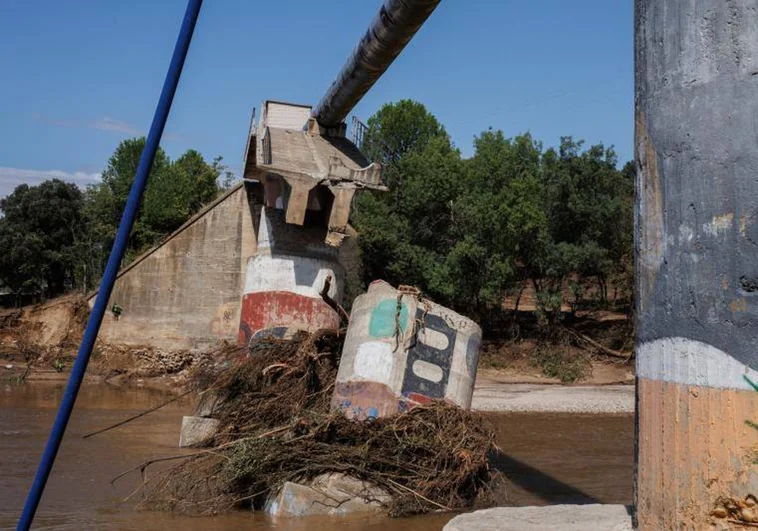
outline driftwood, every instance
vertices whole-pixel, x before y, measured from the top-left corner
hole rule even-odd
[[[176,401],[195,391],[193,390],[189,390],[160,404],[142,412],[117,423],[87,434],[81,437],[85,439],[105,432],[128,423],[142,417]]]
[[[320,291],[320,295],[324,301],[328,305],[337,312],[346,326],[349,322],[349,316],[344,308],[330,297],[328,294],[331,284],[332,279],[331,275],[327,275],[322,290]]]
[[[580,333],[575,330],[564,327],[565,330],[578,339],[585,342],[608,356],[628,361],[634,356],[634,352],[619,352],[604,346],[585,335]]]

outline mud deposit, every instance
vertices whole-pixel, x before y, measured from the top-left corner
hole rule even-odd
[[[192,408],[189,402],[174,404],[125,426],[86,440],[82,435],[113,423],[162,402],[166,395],[145,390],[122,389],[101,385],[84,385],[35,522],[37,529],[101,529],[124,530],[169,529],[198,530],[326,530],[338,527],[343,531],[391,529],[401,531],[439,530],[454,515],[439,515],[388,520],[380,517],[339,519],[317,518],[272,521],[264,515],[241,512],[225,516],[194,518],[133,510],[130,502],[122,502],[140,483],[139,475],[134,474],[111,485],[111,478],[147,459],[176,454],[180,417]],[[495,463],[510,479],[502,503],[513,505],[539,505],[559,503],[632,503],[633,420],[631,415],[555,415],[520,413],[490,415],[498,430],[498,443],[506,456]],[[0,384],[0,529],[14,528],[63,392],[62,384],[29,383],[25,385]]]

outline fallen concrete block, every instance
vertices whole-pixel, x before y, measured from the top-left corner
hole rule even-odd
[[[277,495],[269,499],[266,506],[266,510],[271,516],[280,517],[295,517],[317,515],[329,515],[329,516],[377,512],[382,511],[382,503],[389,501],[389,495],[384,491],[369,483],[341,474],[320,475],[308,485],[286,482]]]
[[[469,319],[447,308],[423,298],[409,289],[397,290],[384,281],[375,281],[370,285],[367,293],[356,298],[354,302],[332,400],[332,409],[342,411],[350,418],[362,419],[382,417],[405,411],[416,405],[426,403],[434,399],[445,400],[466,409],[470,408],[477,369],[479,349],[482,333],[478,325]]]
[[[621,505],[587,504],[589,505],[558,505],[539,507],[502,507],[477,511],[455,517],[444,527],[442,531],[468,531],[472,530],[483,531],[632,531],[631,508]]]
[[[180,434],[179,447],[188,447],[197,446],[207,441],[215,435],[218,430],[220,424],[219,420],[211,418],[195,416],[183,416]]]

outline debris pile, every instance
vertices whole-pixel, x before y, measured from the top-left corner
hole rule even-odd
[[[214,417],[220,420],[220,429],[208,448],[189,455],[171,457],[180,463],[160,472],[144,483],[142,507],[209,515],[235,508],[262,508],[286,481],[304,483],[327,474],[343,474],[373,485],[391,495],[381,503],[392,516],[465,508],[489,501],[492,483],[500,478],[488,465],[488,455],[495,450],[494,434],[477,415],[438,400],[389,417],[364,421],[351,420],[329,409],[343,341],[335,331],[321,331],[310,334],[301,331],[292,340],[256,339],[247,347],[237,347],[235,352],[226,352],[226,362],[207,364],[196,370],[192,381],[204,400],[211,402]],[[232,367],[225,367],[236,355],[240,358]],[[153,463],[149,461],[138,468],[143,471]]]

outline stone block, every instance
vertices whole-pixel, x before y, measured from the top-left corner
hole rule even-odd
[[[370,285],[367,293],[355,299],[345,340],[332,403],[332,409],[341,411],[350,418],[364,419],[388,416],[434,400],[445,400],[465,409],[470,409],[482,334],[478,325],[469,319],[431,301],[421,298],[410,289],[397,290],[384,281],[375,281]]]
[[[280,517],[295,517],[317,515],[326,515],[330,516],[363,513],[381,512],[383,503],[389,501],[389,495],[384,491],[369,483],[341,474],[329,474],[317,477],[308,485],[286,482],[277,495],[269,499],[266,506],[266,510],[271,516]]]
[[[207,441],[217,433],[220,424],[219,420],[211,418],[194,416],[184,416],[182,420],[181,430],[180,434],[179,447],[189,447],[198,446]]]

